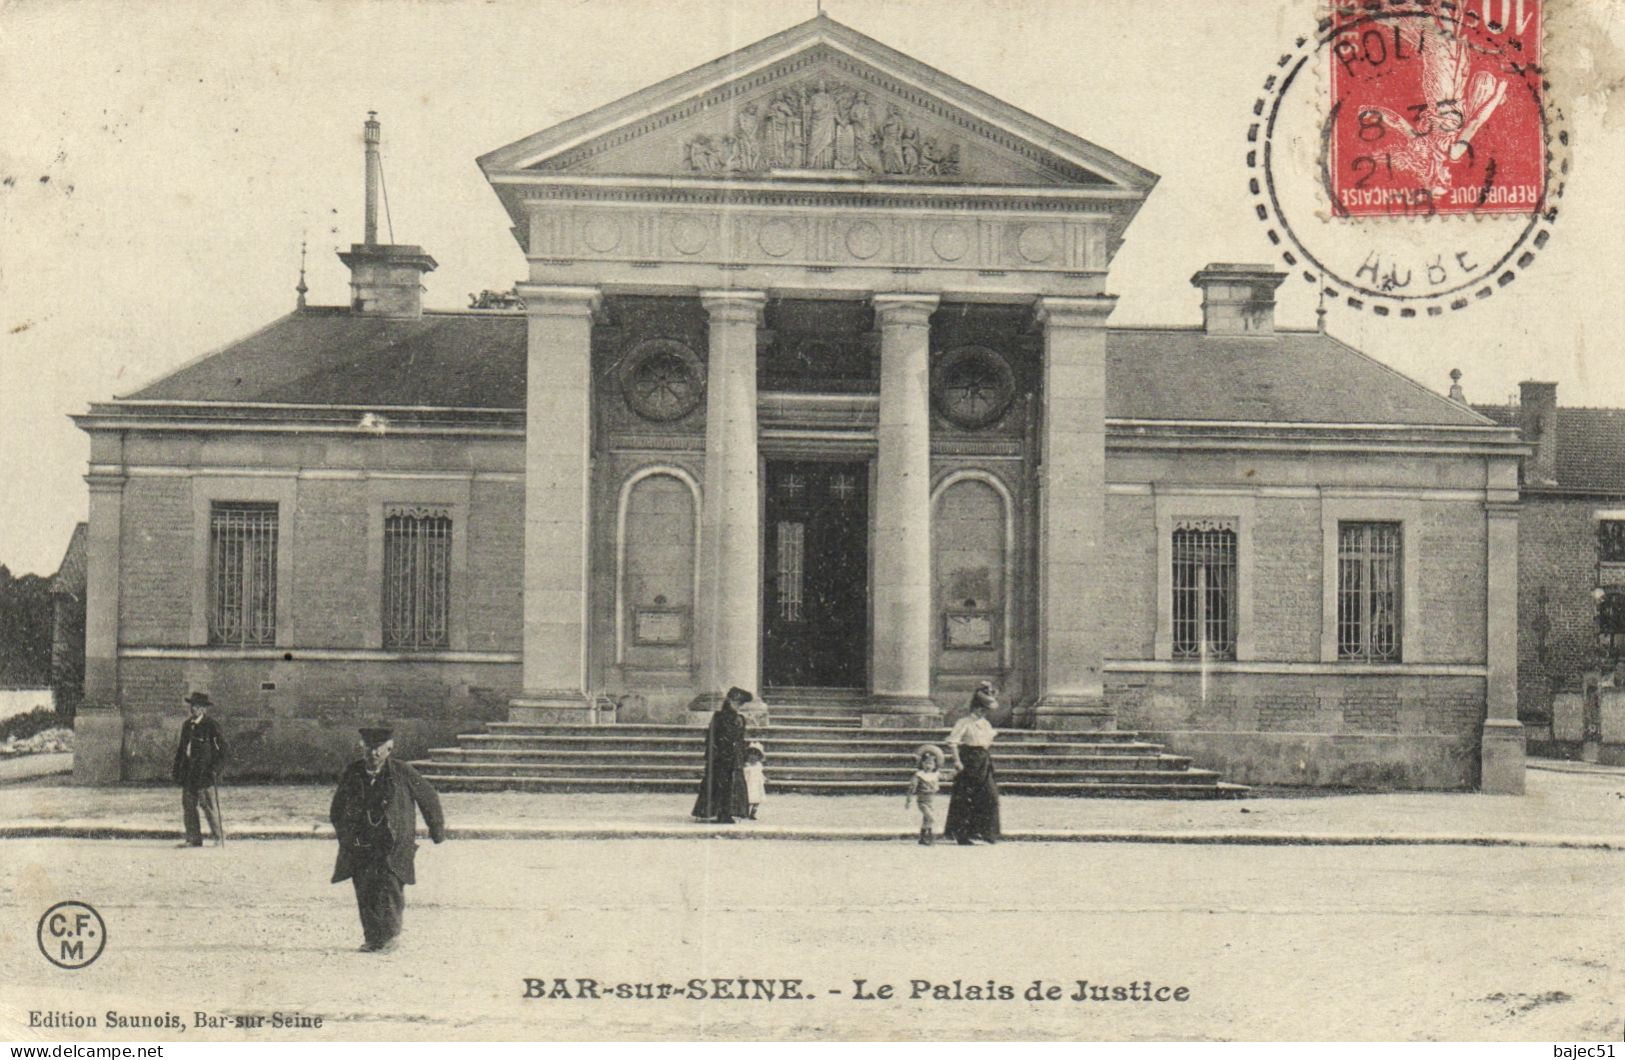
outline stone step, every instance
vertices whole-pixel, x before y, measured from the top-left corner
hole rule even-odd
[[[563,736],[613,733],[622,736],[663,736],[692,739],[703,731],[700,726],[669,725],[642,723],[603,725],[546,725],[518,722],[492,722],[485,727],[490,734]],[[752,739],[771,731],[775,738],[814,735],[822,735],[845,739],[870,738],[903,741],[940,743],[948,734],[948,727],[908,729],[855,728],[809,724],[787,725],[772,724],[749,731]],[[998,732],[998,746],[1024,742],[1057,742],[1132,743],[1139,739],[1139,733],[1116,730],[1090,731],[1004,729]]]
[[[615,765],[629,769],[644,765],[693,764],[697,769],[704,761],[702,749],[665,749],[631,750],[597,748],[536,750],[478,746],[431,749],[429,753],[433,761],[506,763],[544,760],[582,764]],[[1100,768],[1115,769],[1132,768],[1178,770],[1190,767],[1189,757],[1161,754],[1046,754],[1005,752],[996,755],[997,768]],[[770,776],[782,766],[862,766],[911,770],[915,760],[910,752],[850,752],[778,750],[771,755],[767,767]],[[952,768],[945,766],[943,772],[951,775]]]
[[[501,748],[540,751],[575,749],[704,751],[698,730],[682,730],[672,734],[627,737],[607,728],[598,730],[602,735],[552,735],[462,734],[457,738],[464,749]],[[857,740],[822,734],[792,737],[758,735],[770,759],[781,752],[801,751],[843,754],[864,752],[885,753],[909,757],[922,741],[914,739],[896,740],[878,736]],[[1015,741],[1008,744],[995,744],[994,755],[1028,753],[1060,756],[1076,754],[1139,755],[1159,753],[1161,746],[1143,741],[1106,743]]]
[[[547,777],[479,777],[437,772],[433,763],[417,763],[426,778],[443,791],[484,791],[505,790],[539,792],[642,792],[667,794],[680,799],[693,799],[698,781],[691,779],[652,780],[619,778]],[[1028,796],[1137,798],[1158,799],[1211,799],[1244,797],[1248,790],[1240,785],[1097,782],[1018,782],[1000,783],[1001,794]],[[830,781],[805,781],[775,786],[769,793],[833,795],[901,795],[907,783],[880,783],[865,781],[834,780]],[[939,812],[945,812],[945,800],[940,796]]]
[[[590,777],[637,780],[682,778],[698,784],[704,767],[693,763],[641,764],[634,770],[615,764],[561,762],[553,759],[541,762],[465,762],[438,758],[423,765],[439,774],[490,777]],[[1043,769],[1007,768],[1001,763],[997,772],[999,784],[1047,781],[1106,781],[1187,784],[1216,783],[1218,774],[1202,770],[1122,769]],[[801,781],[845,780],[907,784],[908,772],[894,767],[833,766],[794,766],[775,770],[766,776],[770,788]]]
[[[794,714],[774,712],[771,716],[769,723],[765,728],[769,731],[785,727],[815,727],[862,728],[861,715],[829,715],[807,714],[798,712]]]

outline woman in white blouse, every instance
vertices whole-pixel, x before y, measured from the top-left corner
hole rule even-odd
[[[988,714],[997,707],[996,691],[991,683],[983,681],[973,694],[967,715],[955,723],[947,739],[948,751],[956,771],[947,816],[945,834],[962,845],[970,845],[976,837],[990,844],[996,842],[1000,832],[999,797],[990,749],[997,732],[988,720]]]

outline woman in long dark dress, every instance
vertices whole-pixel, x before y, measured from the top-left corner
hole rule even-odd
[[[956,722],[947,739],[947,747],[956,771],[947,816],[945,835],[961,845],[970,845],[978,837],[989,844],[996,842],[1000,833],[999,796],[990,749],[997,732],[988,720],[988,715],[997,705],[996,691],[990,683],[982,682],[973,694],[967,715]]]
[[[706,734],[704,775],[692,813],[695,818],[729,824],[748,813],[747,793],[743,775],[743,768],[746,745],[746,721],[736,706],[751,702],[754,697],[749,691],[734,687],[727,692],[720,707],[713,715]]]

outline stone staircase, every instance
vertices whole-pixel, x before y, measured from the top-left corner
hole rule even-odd
[[[703,729],[670,724],[546,725],[509,721],[488,724],[482,732],[459,736],[457,747],[437,748],[413,765],[443,791],[513,790],[565,792],[683,792],[696,790],[703,767]],[[1190,758],[1164,753],[1162,746],[1142,741],[1136,733],[1001,729],[994,750],[1001,793],[1024,795],[1210,799],[1245,796],[1247,788],[1222,782],[1217,773],[1192,767]],[[840,794],[902,794],[913,768],[912,750],[925,741],[941,746],[947,729],[862,729],[859,715],[849,706],[810,704],[772,708],[768,725],[753,729],[750,737],[765,745],[769,793]]]

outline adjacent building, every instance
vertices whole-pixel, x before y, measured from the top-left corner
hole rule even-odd
[[[425,310],[420,291],[436,260],[421,247],[378,244],[372,196],[378,126],[369,121],[367,230],[349,252],[352,304],[297,311],[77,420],[91,437],[87,667],[76,773],[84,782],[147,778],[162,773],[176,705],[189,687],[209,687],[244,759],[280,776],[331,772],[358,720],[388,715],[407,754],[505,716],[554,725],[683,721],[732,684],[758,690],[767,703],[835,702],[873,728],[941,725],[981,678],[1000,684],[1020,726],[1138,729],[1238,781],[1520,790],[1524,736],[1517,714],[1518,433],[1395,372],[1322,331],[1278,328],[1274,292],[1287,275],[1263,264],[1170,265],[1169,283],[1192,283],[1204,307],[1201,327],[1112,328],[1108,272],[1155,175],[822,16],[480,158],[530,264],[517,309]]]
[[[1625,761],[1625,676],[1617,673],[1625,656],[1625,409],[1561,406],[1555,382],[1521,382],[1517,400],[1501,405],[1477,405],[1477,410],[1498,423],[1517,428],[1530,449],[1521,480],[1519,622],[1519,710],[1533,746],[1544,752]]]

